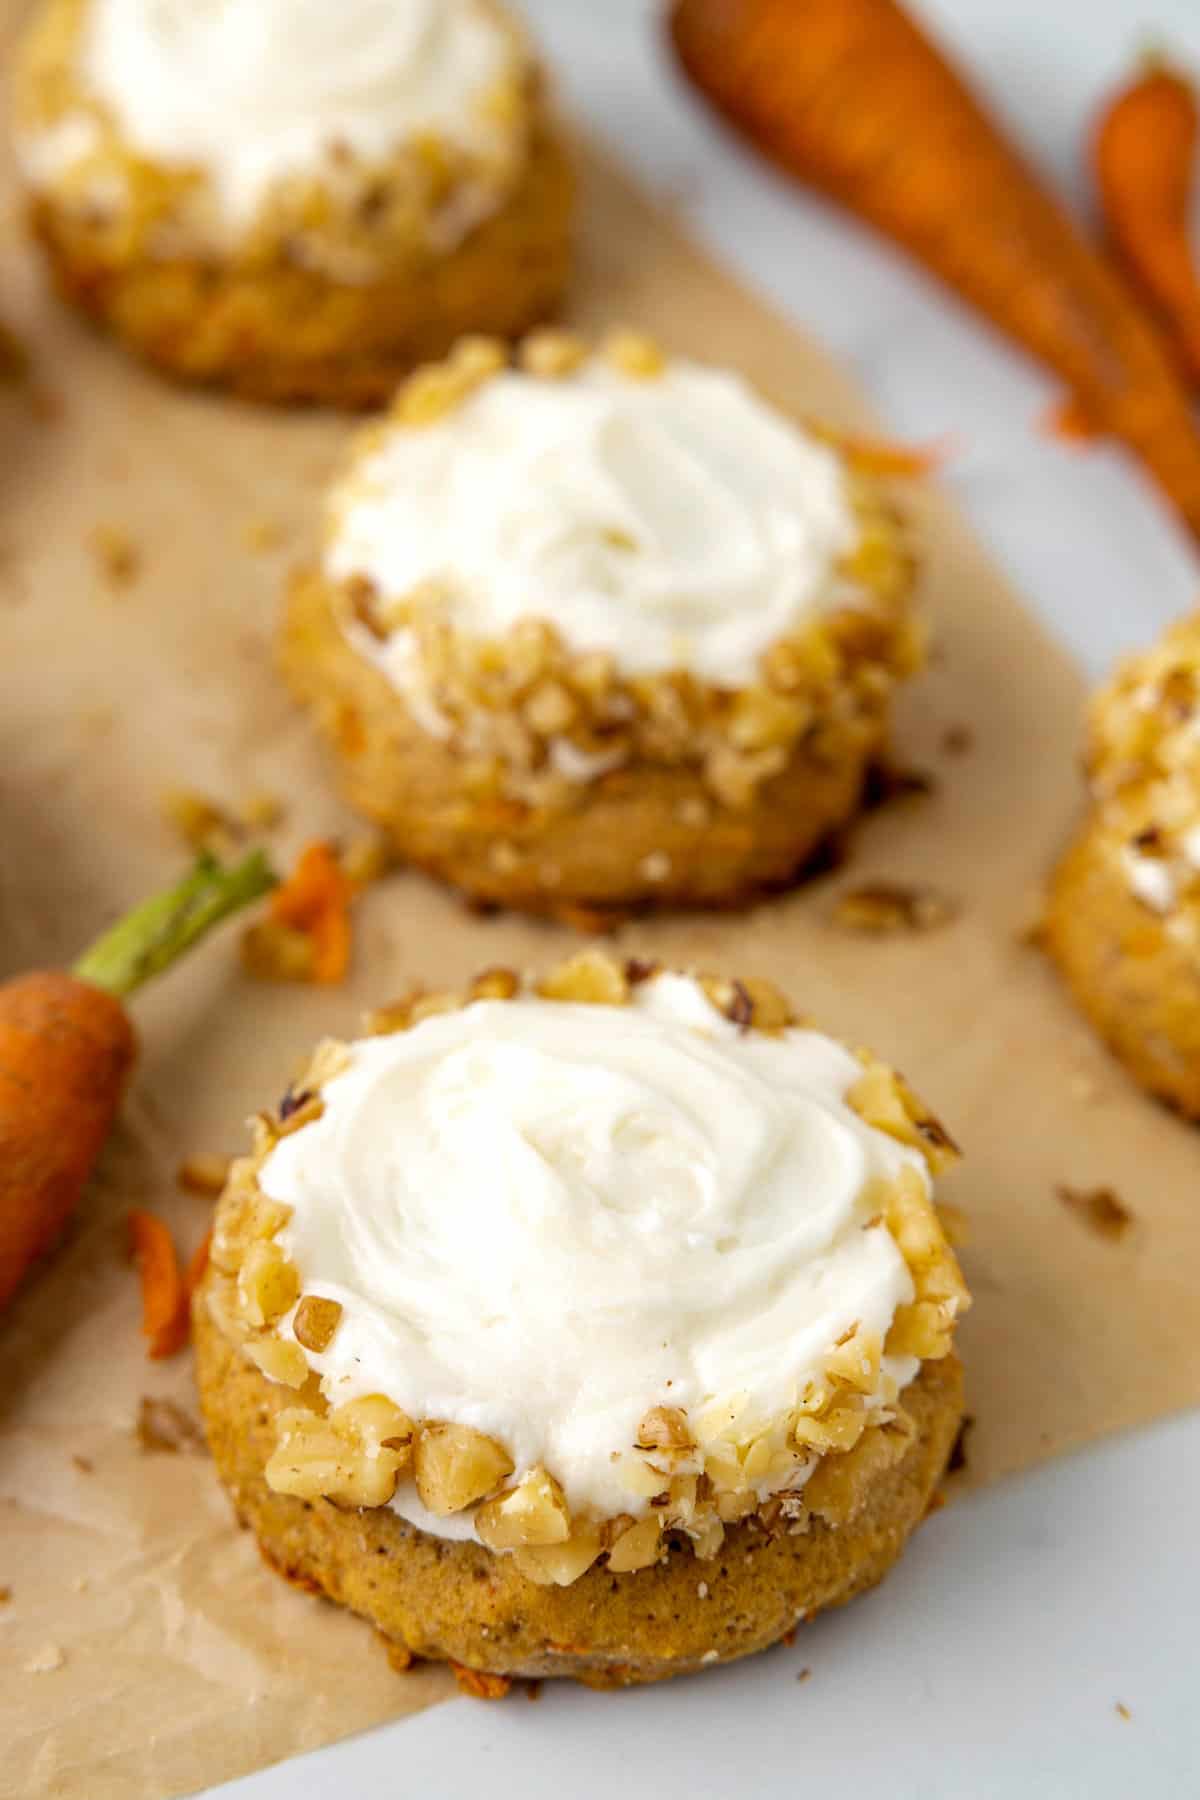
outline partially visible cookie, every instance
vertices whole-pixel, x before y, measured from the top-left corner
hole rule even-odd
[[[402,1650],[494,1675],[570,1675],[601,1686],[656,1680],[749,1653],[882,1578],[927,1508],[961,1422],[961,1375],[952,1342],[968,1295],[933,1206],[931,1172],[954,1155],[946,1132],[890,1070],[800,1023],[768,983],[676,976],[587,951],[535,982],[493,968],[460,995],[421,994],[378,1017],[378,1037],[323,1046],[276,1114],[261,1116],[255,1154],[236,1166],[218,1209],[209,1271],[194,1303],[198,1376],[210,1444],[237,1511],[280,1571],[363,1614]]]
[[[293,579],[281,641],[283,672],[333,748],[348,799],[388,829],[401,855],[483,902],[567,916],[675,906],[740,904],[793,879],[858,813],[865,775],[886,742],[893,689],[921,663],[922,637],[912,604],[912,561],[900,522],[883,494],[830,441],[783,418],[734,374],[669,357],[644,335],[618,331],[597,347],[560,332],[534,333],[511,366],[499,345],[469,339],[443,364],[417,372],[361,446],[329,499],[323,560]]]
[[[1128,659],[1091,701],[1087,758],[1091,805],[1082,829],[1054,872],[1044,926],[1044,941],[1084,1012],[1142,1085],[1189,1116],[1200,1119],[1200,614],[1176,624],[1153,649]]]
[[[164,372],[268,401],[317,401],[356,407],[383,400],[413,364],[443,353],[465,331],[517,335],[554,309],[567,276],[572,177],[528,42],[499,0],[408,0],[392,7],[356,0],[239,0],[221,7],[169,0],[42,0],[18,53],[14,94],[17,143],[34,224],[61,294]]]

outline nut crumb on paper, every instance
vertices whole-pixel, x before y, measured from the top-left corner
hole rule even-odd
[[[942,736],[941,747],[943,753],[949,756],[959,757],[968,754],[974,746],[975,738],[971,727],[962,723],[956,723],[947,727]]]
[[[0,1587],[0,1607],[8,1606],[12,1601],[12,1590],[10,1586],[5,1585]]]
[[[963,1418],[950,1452],[946,1467],[947,1474],[953,1474],[965,1470],[968,1464],[967,1442],[976,1422],[974,1415],[966,1414]]]
[[[802,1683],[806,1682],[811,1678],[812,1672],[811,1667],[806,1666],[799,1671],[796,1676],[797,1682]]]
[[[1119,1717],[1126,1721],[1132,1720],[1132,1713],[1128,1706],[1122,1701],[1117,1701],[1115,1704],[1115,1710]]]
[[[1082,1189],[1059,1183],[1055,1190],[1058,1199],[1084,1223],[1095,1234],[1115,1241],[1123,1237],[1133,1224],[1134,1217],[1113,1189],[1104,1186],[1090,1189]]]
[[[233,1158],[213,1153],[197,1153],[185,1158],[180,1164],[176,1172],[176,1184],[183,1191],[197,1196],[214,1198],[220,1195],[226,1185]]]
[[[89,546],[100,572],[111,588],[126,588],[135,581],[141,569],[141,554],[131,534],[123,527],[109,523],[101,523],[94,527],[89,536]]]
[[[207,852],[226,857],[234,853],[242,838],[241,827],[224,806],[199,790],[186,787],[166,789],[161,798],[161,810],[166,822],[190,849],[198,853]]]
[[[831,921],[841,930],[869,935],[888,935],[925,932],[949,923],[957,916],[959,909],[954,901],[934,889],[881,881],[845,891],[834,903]]]
[[[185,1410],[169,1399],[143,1396],[140,1402],[135,1432],[140,1448],[147,1453],[203,1452],[205,1445],[199,1425]]]
[[[94,1464],[90,1458],[78,1453],[74,1453],[71,1458],[72,1464],[79,1473],[90,1474],[94,1472]]]

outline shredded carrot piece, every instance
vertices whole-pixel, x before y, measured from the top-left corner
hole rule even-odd
[[[211,1228],[200,1242],[188,1263],[183,1278],[184,1293],[189,1303],[207,1269],[212,1238]]]
[[[129,1243],[141,1282],[143,1319],[142,1330],[148,1341],[148,1355],[155,1360],[174,1355],[188,1340],[187,1293],[172,1238],[166,1225],[155,1214],[136,1208],[128,1216]]]
[[[306,934],[313,945],[312,979],[319,984],[334,984],[344,979],[349,963],[351,940],[350,905],[355,889],[342,870],[331,844],[319,840],[305,847],[291,875],[271,896],[269,909],[271,921]]]
[[[946,441],[924,446],[908,445],[887,439],[842,432],[824,425],[812,425],[813,433],[834,445],[854,469],[867,475],[913,477],[930,474],[943,465],[952,453],[952,447]]]
[[[1076,396],[1068,396],[1052,404],[1044,416],[1043,429],[1048,435],[1070,444],[1081,444],[1094,441],[1101,435],[1083,402]]]

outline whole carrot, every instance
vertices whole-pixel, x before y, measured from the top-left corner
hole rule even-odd
[[[136,1037],[122,1001],[142,983],[171,964],[217,922],[274,886],[274,877],[260,851],[230,869],[203,857],[185,880],[136,909],[93,946],[71,970],[32,971],[0,986],[0,1310],[8,1303],[31,1263],[51,1247],[75,1208],[113,1122],[136,1052]]]
[[[1189,79],[1160,59],[1154,59],[1103,108],[1094,132],[1091,158],[1104,224],[1111,247],[1131,281],[1157,310],[1190,378],[1200,381],[1200,281],[1192,254],[1190,228],[1194,167],[1200,116],[1196,92]]]
[[[725,116],[781,166],[859,215],[900,245],[1059,375],[1079,399],[1084,415],[1132,449],[1196,535],[1200,536],[1200,437],[1182,384],[1159,332],[1117,274],[1090,246],[943,56],[893,0],[673,0],[669,30],[684,71]]]

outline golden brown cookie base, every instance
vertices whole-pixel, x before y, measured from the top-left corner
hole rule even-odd
[[[659,908],[732,907],[790,883],[857,813],[869,765],[877,759],[886,737],[886,712],[856,735],[853,748],[833,764],[818,761],[802,746],[778,775],[763,783],[751,804],[737,809],[717,806],[696,767],[632,763],[578,787],[576,803],[563,810],[532,811],[504,798],[475,798],[463,792],[461,759],[415,723],[386,677],[348,643],[333,612],[330,588],[313,574],[292,583],[280,643],[280,665],[295,695],[308,706],[337,757],[343,790],[350,804],[385,827],[403,858],[449,883],[479,903],[554,916],[594,928],[634,912]],[[705,823],[690,823],[698,806]]]
[[[222,386],[243,397],[275,403],[325,403],[354,409],[384,402],[414,364],[440,357],[466,332],[516,337],[554,312],[568,279],[572,177],[564,148],[548,128],[535,141],[526,178],[506,206],[450,253],[362,285],[341,284],[313,269],[277,261],[249,266],[196,259],[116,259],[87,221],[43,197],[33,204],[30,226],[45,250],[58,293],[161,371],[183,381]]]
[[[597,1687],[616,1687],[663,1679],[767,1648],[799,1621],[852,1598],[881,1580],[928,1509],[961,1421],[961,1370],[956,1357],[928,1364],[900,1400],[917,1431],[903,1459],[878,1476],[858,1517],[835,1530],[816,1517],[803,1535],[772,1537],[753,1524],[730,1527],[720,1556],[701,1563],[688,1548],[672,1548],[665,1562],[634,1574],[614,1575],[598,1564],[567,1589],[530,1584],[511,1561],[472,1543],[451,1543],[418,1531],[388,1509],[340,1511],[326,1500],[310,1503],[270,1491],[262,1473],[274,1444],[273,1413],[295,1402],[292,1392],[269,1382],[218,1332],[209,1315],[202,1289],[195,1311],[197,1373],[210,1446],[240,1521],[256,1533],[265,1558],[297,1585],[347,1606],[412,1655],[503,1675],[570,1676]]]
[[[1144,1088],[1193,1119],[1200,1119],[1200,956],[1169,934],[1165,919],[1146,907],[1131,890],[1117,853],[1133,832],[1115,816],[1093,815],[1060,863],[1053,878],[1043,930],[1044,945],[1061,970],[1077,1002],[1101,1036]]]

